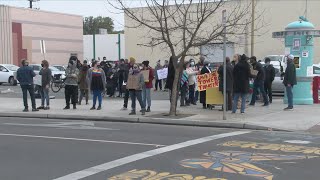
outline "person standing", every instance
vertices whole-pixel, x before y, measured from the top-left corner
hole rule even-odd
[[[90,91],[92,92],[93,96],[93,105],[91,109],[89,110],[95,110],[96,108],[96,104],[97,98],[99,103],[97,110],[101,110],[102,104],[102,94],[105,90],[106,84],[106,78],[105,73],[102,68],[98,67],[99,66],[99,62],[95,61],[92,65],[92,68],[89,69],[88,72],[87,78],[88,84],[90,87]]]
[[[52,77],[52,73],[49,67],[49,62],[45,60],[43,60],[41,64],[42,68],[39,73],[40,76],[41,74],[41,86],[40,90],[41,100],[41,106],[36,109],[41,109],[48,110],[50,109],[49,105],[50,105],[49,101],[50,101],[49,95],[49,91],[51,79]],[[46,103],[46,108],[45,105],[45,101]]]
[[[132,109],[129,115],[135,115],[136,113],[136,98],[140,104],[142,115],[145,115],[146,109],[145,110],[145,105],[142,100],[142,89],[144,88],[145,84],[143,75],[140,70],[139,66],[136,64],[134,64],[132,68],[129,71],[128,81],[127,88],[129,90],[132,103],[131,105]]]
[[[124,73],[123,86],[126,86],[127,84],[129,72],[129,69],[132,69],[134,64],[135,64],[136,60],[132,57],[130,57],[130,61],[131,62],[127,63],[126,64],[127,58],[125,62],[126,67]],[[124,104],[122,109],[120,110],[127,110],[129,97],[130,94],[128,89],[126,87],[125,89]]]
[[[118,83],[119,95],[116,97],[122,97],[123,94],[122,89],[123,84],[125,77],[125,72],[126,72],[128,67],[126,63],[125,65],[125,61],[124,59],[120,59],[120,63],[118,72],[119,80],[118,78]]]
[[[265,61],[264,72],[265,70],[265,78],[264,85],[265,91],[267,94],[269,98],[269,103],[272,103],[272,84],[275,78],[275,69],[272,64],[269,63],[271,62],[270,58],[266,58]]]
[[[288,107],[287,107],[283,110],[293,110],[293,88],[297,83],[296,72],[296,68],[293,62],[294,57],[293,55],[289,55],[287,58],[287,66],[285,71],[283,83],[286,88],[286,92],[288,100]]]
[[[264,102],[264,105],[262,106],[268,106],[269,104],[269,102],[265,91],[264,84],[265,76],[265,72],[263,66],[262,67],[261,63],[257,62],[257,60],[255,56],[252,56],[250,59],[250,61],[253,67],[258,73],[255,78],[254,80],[254,84],[253,93],[251,101],[249,105],[254,106],[255,104],[258,92],[258,91],[262,94]]]
[[[29,111],[28,107],[27,92],[29,92],[31,99],[32,107],[32,111],[38,111],[40,110],[36,109],[36,104],[34,92],[34,88],[33,79],[36,75],[31,67],[27,66],[29,65],[29,62],[28,61],[24,59],[21,63],[22,63],[22,67],[20,67],[17,71],[17,80],[19,81],[23,94],[24,109],[23,112],[27,112]]]
[[[169,61],[167,60],[165,60],[163,68],[168,68],[169,66]],[[166,87],[166,85],[167,79],[163,79],[162,84],[164,87]],[[164,91],[168,91],[168,89],[167,88],[164,88]]]
[[[175,78],[175,68],[173,63],[174,59],[173,55],[172,57],[171,55],[169,62],[168,70],[167,79],[165,87],[167,89],[169,89],[170,99],[170,103],[171,101],[173,87],[173,83]],[[156,71],[155,72],[156,74]]]
[[[246,98],[247,94],[249,91],[249,79],[253,77],[251,74],[249,63],[247,62],[247,58],[245,54],[243,54],[238,62],[235,66],[233,70],[233,75],[234,85],[233,90],[234,96],[232,109],[232,113],[236,113],[239,99],[241,96],[241,114],[244,114],[245,110],[246,102]]]
[[[180,87],[181,96],[180,101],[180,106],[182,107],[186,106],[190,106],[190,103],[188,97],[187,99],[188,87],[188,78],[189,78],[186,68],[187,70],[187,66],[189,66],[189,62],[186,62],[184,65],[184,69],[181,76],[180,85],[181,89]]]
[[[147,108],[146,112],[150,112],[151,110],[151,90],[153,86],[153,82],[152,84],[154,78],[154,74],[152,69],[149,65],[149,61],[144,61],[142,62],[143,66],[143,69],[144,71],[148,71],[149,77],[144,77],[145,81],[147,78],[147,81],[145,83],[145,88],[143,88],[142,95],[143,102]],[[147,105],[148,103],[148,107]]]
[[[209,66],[209,61],[204,60],[203,66],[204,65],[201,71],[201,75],[209,73],[213,73],[212,72],[208,66]],[[200,93],[200,103],[202,103],[203,107],[203,109],[207,109],[206,98],[206,90],[202,91]]]
[[[65,82],[65,92],[66,108],[65,106],[64,110],[70,109],[70,99],[73,106],[73,109],[76,109],[76,105],[78,100],[78,83],[79,69],[77,69],[77,62],[78,58],[75,56],[71,56],[69,60],[68,66],[65,73],[66,77]]]
[[[161,92],[162,90],[162,80],[159,79],[157,71],[162,69],[163,68],[160,63],[160,59],[157,63],[156,67],[154,68],[155,74],[155,91],[159,90],[158,89],[158,85],[160,89]]]
[[[192,105],[196,105],[195,94],[196,76],[198,73],[198,71],[194,71],[193,67],[191,67],[191,61],[192,63],[191,59],[187,64],[186,62],[186,72],[188,76],[188,84],[189,96],[188,100],[189,98],[189,103],[194,104]]]
[[[227,109],[225,110],[232,110],[232,99],[233,83],[233,67],[230,61],[230,58],[228,57],[226,57],[226,85],[227,107],[226,105]],[[223,65],[221,65],[218,70],[219,78],[219,91],[221,91],[223,93],[224,88],[223,83]]]
[[[78,104],[81,105],[82,100],[85,95],[86,105],[90,104],[88,103],[89,97],[89,91],[87,79],[87,75],[89,68],[86,60],[85,60],[79,74],[79,83],[80,95]]]

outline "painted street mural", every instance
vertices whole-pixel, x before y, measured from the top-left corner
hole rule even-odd
[[[227,147],[231,147],[248,148],[260,150],[265,150],[278,151],[295,153],[312,154],[320,155],[320,148],[316,147],[300,146],[284,144],[279,144],[259,143],[254,142],[238,141],[230,141],[222,144],[220,145]]]
[[[110,178],[107,179],[110,180],[226,180],[228,179],[218,178],[208,178],[204,176],[193,177],[192,175],[186,174],[172,174],[168,172],[161,172],[159,173],[154,171],[148,170],[132,170],[122,174],[114,176]]]
[[[216,152],[214,151],[209,153],[205,153],[203,157],[199,158],[191,159],[187,159],[180,162],[183,167],[199,169],[209,169],[226,173],[230,173],[248,176],[255,177],[260,179],[271,180],[273,179],[273,174],[253,164],[258,164],[258,162],[265,161],[276,161],[293,160],[297,160],[315,158],[319,156],[294,155],[281,155],[275,154],[255,153],[236,151],[230,151]]]

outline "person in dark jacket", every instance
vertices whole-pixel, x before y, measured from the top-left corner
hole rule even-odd
[[[257,62],[257,60],[255,56],[252,56],[250,59],[250,61],[254,69],[254,70],[258,71],[258,73],[254,80],[253,94],[252,97],[251,101],[249,105],[254,106],[256,101],[257,93],[258,95],[258,89],[261,94],[262,94],[264,102],[264,105],[262,106],[268,106],[269,104],[269,102],[264,88],[265,72],[263,67],[261,63],[259,62]]]
[[[96,61],[92,63],[92,68],[91,68],[88,70],[87,79],[88,84],[93,95],[93,105],[91,109],[89,110],[95,110],[96,108],[96,101],[98,98],[98,102],[99,104],[97,110],[101,110],[102,104],[102,94],[105,90],[106,84],[106,78],[105,73],[102,68],[98,67],[99,62]]]
[[[167,89],[169,89],[170,98],[170,102],[171,100],[173,87],[173,83],[175,78],[175,70],[173,62],[174,61],[174,57],[171,56],[169,62],[168,70],[167,79],[165,87]],[[155,72],[156,74],[156,71]]]
[[[265,78],[264,85],[265,91],[268,95],[269,99],[269,103],[272,103],[272,84],[274,80],[275,76],[275,69],[272,64],[269,63],[271,62],[270,58],[266,58],[265,61],[264,72],[265,70]]]
[[[125,65],[125,61],[124,59],[120,59],[120,63],[118,73],[118,83],[119,95],[116,97],[122,97],[122,96],[124,92],[122,90],[122,86],[125,78],[125,74],[127,70],[128,72],[128,67],[126,63]]]
[[[245,111],[246,101],[246,97],[249,91],[249,79],[253,77],[251,74],[249,63],[247,62],[247,58],[245,54],[243,54],[240,58],[239,62],[236,64],[233,70],[233,81],[234,79],[233,93],[234,97],[233,98],[233,102],[232,113],[236,113],[237,109],[238,102],[240,97],[241,97],[241,113],[243,114]]]
[[[232,110],[232,100],[233,82],[233,66],[231,64],[230,59],[228,56],[226,59],[226,83],[227,101],[227,110]],[[221,65],[218,70],[219,78],[219,92],[220,90],[223,94],[223,65]]]
[[[89,67],[86,60],[85,60],[80,70],[79,77],[79,83],[80,95],[78,104],[81,105],[82,100],[85,95],[86,105],[90,104],[89,103],[88,101],[89,99],[89,89],[87,79],[87,72],[88,74]]]
[[[126,65],[124,73],[124,77],[123,82],[122,84],[126,86],[128,80],[129,70],[133,68],[133,66],[136,62],[135,58],[131,57],[130,56],[130,60],[129,63],[126,63],[127,59],[125,61],[125,65]],[[124,103],[123,108],[120,110],[127,110],[129,97],[130,94],[128,89],[125,90]]]
[[[149,65],[149,61],[144,61],[142,62],[143,66],[143,70],[145,71],[149,71],[149,77],[144,77],[145,81],[145,85],[142,91],[142,98],[143,102],[147,108],[146,112],[150,112],[151,110],[151,90],[153,86],[152,82],[153,82],[154,77],[154,73],[152,68]]]
[[[19,81],[23,94],[24,109],[23,112],[27,112],[29,111],[28,109],[27,92],[29,92],[31,99],[32,107],[32,111],[38,111],[40,110],[36,109],[36,104],[34,92],[34,88],[33,79],[36,75],[31,67],[27,66],[29,65],[29,62],[26,60],[22,60],[22,67],[20,67],[17,71],[17,80]]]
[[[293,86],[297,84],[296,72],[296,68],[293,62],[294,57],[293,55],[289,55],[287,59],[287,65],[284,76],[283,84],[284,84],[286,88],[286,92],[288,100],[288,107],[287,107],[283,110],[292,110],[293,108]]]
[[[201,91],[200,94],[200,103],[204,104],[203,105],[203,109],[207,109],[208,105],[207,107],[206,100],[206,89],[205,91]],[[204,65],[201,71],[201,75],[209,73],[213,73],[212,72],[208,66],[209,65],[209,61],[207,61],[205,60],[203,65]]]
[[[50,70],[48,61],[44,60],[43,60],[41,64],[42,68],[39,73],[40,76],[41,74],[41,87],[40,91],[41,99],[41,106],[36,109],[41,109],[48,110],[50,109],[49,105],[50,105],[49,101],[50,101],[49,95],[49,91],[52,74],[51,70]],[[45,105],[45,100],[46,102],[46,108]]]

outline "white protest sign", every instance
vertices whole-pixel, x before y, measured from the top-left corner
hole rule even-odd
[[[165,79],[167,78],[168,72],[168,68],[162,68],[164,69],[157,70],[158,79],[160,80]]]

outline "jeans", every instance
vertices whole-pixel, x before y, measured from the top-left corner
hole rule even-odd
[[[181,92],[181,94],[180,105],[183,106],[186,104],[189,104],[189,101],[187,97],[188,91],[188,86],[187,85],[183,85],[180,90]]]
[[[193,84],[194,85],[189,85],[189,102],[194,104],[195,102],[196,104],[195,97],[195,85]]]
[[[293,87],[292,86],[288,87],[290,86],[286,86],[286,90],[288,101],[288,107],[293,107]]]
[[[71,103],[74,105],[76,105],[76,104],[78,100],[78,86],[70,85],[66,85],[65,88],[65,95],[66,105],[69,106],[70,106],[70,101],[71,99]]]
[[[88,103],[89,97],[89,90],[87,89],[80,89],[80,90],[79,104],[81,104],[83,98],[85,95],[86,103]]]
[[[31,98],[32,108],[32,109],[36,109],[36,105],[34,91],[34,86],[32,85],[21,85],[21,87],[23,94],[23,100],[25,109],[28,109],[27,93],[28,91],[29,93]]]
[[[101,107],[102,103],[102,91],[100,90],[92,90],[93,94],[93,107],[97,106],[96,105],[97,97],[99,102],[99,107]]]
[[[158,84],[161,91],[162,89],[162,80],[156,80],[155,83],[155,89],[158,90]]]
[[[46,100],[46,106],[49,106],[50,105],[49,100],[50,102],[49,93],[49,88],[43,87],[41,87],[39,92],[41,97],[41,106],[44,107],[45,103]]]
[[[265,82],[264,85],[265,91],[269,98],[269,102],[272,103],[272,82]]]
[[[241,97],[241,113],[244,113],[246,104],[246,94],[244,93],[234,93],[233,105],[232,109],[232,113],[236,113],[237,109],[238,102],[240,97]]]
[[[263,97],[264,103],[265,105],[269,104],[268,100],[264,87],[264,81],[255,81],[254,84],[253,93],[252,98],[250,104],[253,105],[254,105],[256,101],[256,97],[258,93],[258,89],[259,90]]]
[[[132,103],[131,108],[132,106],[132,111],[135,112],[136,110],[136,99],[137,99],[140,105],[141,109],[141,110],[145,111],[145,105],[142,100],[142,91],[140,90],[130,90],[130,95]]]
[[[149,88],[144,88],[142,91],[142,97],[143,103],[146,105],[144,106],[150,107],[151,107],[151,89]],[[148,106],[147,105],[148,103]]]
[[[126,108],[128,107],[129,94],[129,90],[127,89],[126,88],[124,99],[124,103],[123,107]]]

